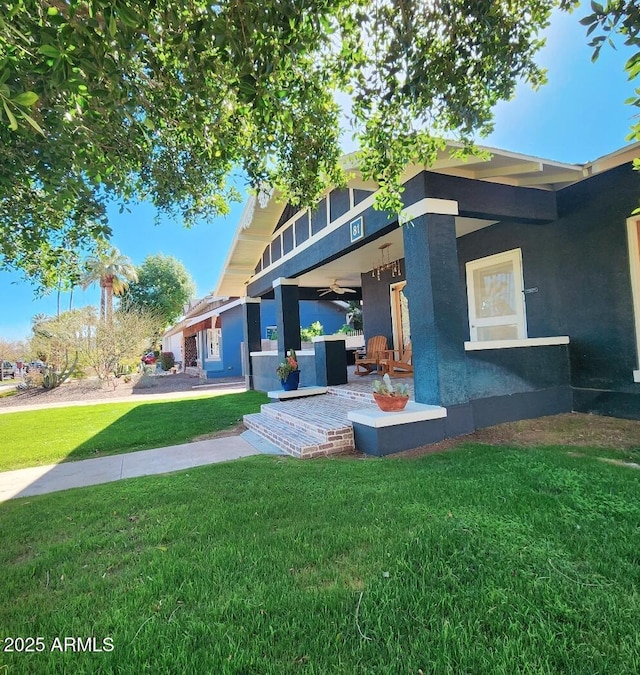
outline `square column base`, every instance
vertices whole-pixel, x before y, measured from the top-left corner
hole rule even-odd
[[[374,408],[350,411],[347,417],[353,424],[355,446],[357,450],[373,456],[383,456],[437,442],[445,438],[447,411],[444,407],[410,402],[402,412],[383,412]]]

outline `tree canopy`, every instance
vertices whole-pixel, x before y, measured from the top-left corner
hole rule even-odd
[[[225,213],[236,194],[229,176],[241,169],[250,187],[259,191],[276,186],[293,204],[312,205],[328,184],[339,184],[345,179],[339,164],[341,114],[346,113],[360,148],[362,170],[381,184],[380,206],[394,210],[400,206],[398,178],[407,160],[432,161],[445,136],[469,147],[474,132],[489,133],[493,104],[512,95],[518,80],[538,87],[546,78],[534,59],[542,43],[537,34],[548,24],[550,12],[562,0],[515,0],[508,2],[457,0],[221,0],[212,3],[202,0],[6,0],[0,3],[0,246],[3,265],[17,267],[45,287],[60,282],[54,266],[62,251],[92,251],[96,242],[110,234],[105,210],[110,201],[149,200],[164,214],[181,217],[186,224]],[[348,93],[351,109],[343,111],[337,101]]]
[[[82,284],[84,288],[98,282],[101,290],[100,313],[100,319],[110,319],[113,313],[113,295],[123,295],[129,287],[130,283],[138,280],[137,270],[129,258],[114,247],[106,246],[100,243],[95,254],[88,259],[85,264],[85,274],[82,279]]]
[[[136,282],[130,284],[125,300],[125,305],[156,315],[163,328],[172,323],[183,314],[183,309],[195,295],[195,285],[189,273],[182,263],[174,257],[161,254],[147,256],[137,271],[138,277]]]
[[[588,27],[587,34],[593,36],[589,44],[594,48],[592,60],[597,60],[603,46],[608,44],[615,48],[615,41],[616,34],[622,36],[625,45],[634,49],[632,55],[625,64],[625,69],[630,80],[635,80],[640,74],[640,6],[636,0],[609,0],[603,4],[592,1],[591,6],[592,13],[586,16],[581,20],[582,24]],[[640,123],[636,114],[627,140],[640,141]],[[626,102],[636,108],[640,108],[640,89],[635,89],[635,95]],[[636,168],[640,168],[640,160],[635,160]]]

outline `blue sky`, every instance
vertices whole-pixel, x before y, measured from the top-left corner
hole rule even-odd
[[[548,83],[535,93],[526,86],[520,86],[513,100],[498,105],[495,112],[495,129],[490,137],[480,141],[485,145],[563,162],[584,162],[598,158],[624,146],[634,111],[623,102],[633,94],[634,87],[627,79],[622,66],[630,54],[619,42],[617,51],[605,47],[596,63],[591,63],[591,50],[587,45],[584,27],[577,22],[588,11],[579,9],[571,15],[557,12],[546,32],[547,43],[538,60],[548,70]],[[116,206],[109,213],[113,234],[112,243],[139,266],[147,255],[158,253],[170,254],[182,261],[196,282],[198,297],[213,291],[218,278],[243,207],[241,203],[233,206],[230,215],[211,224],[200,224],[189,230],[174,222],[154,223],[154,209],[146,203],[131,207],[131,212],[120,214]],[[32,286],[22,281],[20,274],[0,272],[0,338],[12,340],[25,338],[29,334],[32,316],[38,313],[56,314],[56,293],[43,298],[36,297]],[[98,303],[98,289],[75,290],[73,307]],[[62,308],[68,307],[69,296],[63,293]]]

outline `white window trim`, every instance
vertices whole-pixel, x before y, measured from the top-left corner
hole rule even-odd
[[[640,222],[638,216],[627,219],[628,244],[630,264],[631,286],[632,291],[636,344],[636,352],[638,369],[633,371],[633,378],[634,382],[640,383],[640,247],[638,229],[637,223]]]
[[[477,269],[505,262],[512,262],[516,286],[516,316],[515,320],[509,317],[503,320],[492,318],[492,325],[496,325],[517,323],[518,329],[518,340],[526,339],[528,335],[526,316],[526,309],[523,290],[524,285],[522,254],[521,248],[517,248],[468,262],[465,266],[466,273],[468,308],[468,316],[471,342],[478,342],[478,328],[484,327],[473,322],[478,322],[475,316],[475,287],[473,281],[473,272]]]
[[[221,361],[221,328],[211,328],[206,330],[206,336],[205,334],[206,344],[206,352],[207,356],[206,360],[211,361]],[[218,349],[217,353],[214,353],[211,348],[214,342],[213,336],[214,330],[217,335],[217,342]]]

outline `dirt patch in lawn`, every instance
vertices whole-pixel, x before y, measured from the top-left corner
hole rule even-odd
[[[397,454],[396,457],[416,457],[452,449],[463,443],[471,442],[522,447],[553,446],[608,448],[619,450],[640,450],[640,421],[622,419],[577,413],[576,412],[530,420],[526,420],[498,425],[477,431],[471,434]]]
[[[191,442],[194,442],[219,438],[233,436],[237,436],[243,433],[246,429],[245,425],[241,421],[238,424],[232,427],[218,431],[210,433],[197,436],[191,439]]]

